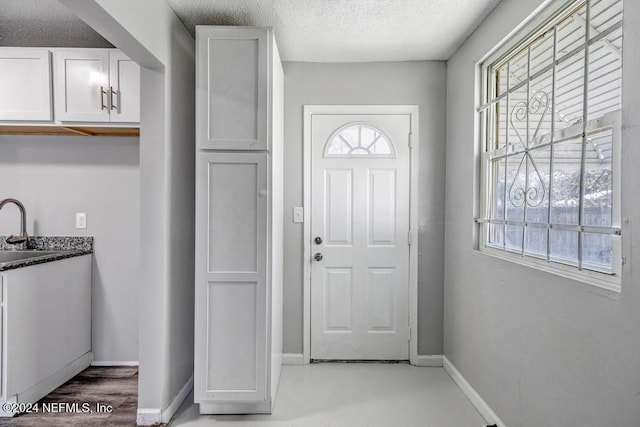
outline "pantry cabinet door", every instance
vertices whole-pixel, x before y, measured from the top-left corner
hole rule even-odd
[[[121,52],[110,52],[109,57],[110,76],[109,99],[111,114],[111,122],[130,122],[135,123],[140,121],[140,66]]]
[[[52,121],[51,52],[46,49],[30,49],[0,48],[0,121]]]
[[[110,122],[109,90],[109,51],[101,50],[69,49],[69,50],[55,50],[55,88],[56,120],[67,122]]]
[[[270,55],[269,30],[265,28],[227,27],[202,27],[196,29],[197,50],[196,101],[198,122],[197,133],[198,149],[249,150],[268,150],[268,145],[269,61]]]
[[[195,402],[259,402],[267,399],[267,244],[268,204],[267,153],[197,153],[196,243],[195,336]]]

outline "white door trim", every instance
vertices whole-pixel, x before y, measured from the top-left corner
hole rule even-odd
[[[416,105],[304,105],[303,164],[303,206],[305,214],[304,227],[304,244],[303,261],[304,265],[303,284],[303,357],[305,365],[310,363],[311,335],[311,228],[310,220],[311,204],[311,117],[315,114],[401,114],[410,115],[410,123],[412,144],[410,152],[410,230],[412,242],[409,255],[409,311],[410,345],[409,351],[410,363],[415,365],[418,361],[418,300],[417,296],[418,248],[418,162],[419,156],[418,113],[420,108]]]

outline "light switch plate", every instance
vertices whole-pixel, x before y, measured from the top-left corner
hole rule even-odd
[[[293,207],[293,222],[296,223],[303,223],[304,221],[304,211],[303,207]]]

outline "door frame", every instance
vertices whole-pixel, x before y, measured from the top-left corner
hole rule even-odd
[[[410,134],[407,142],[410,146],[410,165],[409,220],[411,244],[409,246],[409,314],[408,325],[410,329],[409,356],[411,365],[416,365],[418,361],[418,230],[418,212],[419,136],[418,131],[419,105],[304,105],[303,116],[303,182],[304,240],[303,263],[304,267],[303,278],[303,364],[309,364],[311,359],[310,355],[311,345],[311,199],[311,170],[312,166],[311,145],[311,123],[312,115],[325,114],[341,114],[345,115],[364,114],[370,115],[381,114],[401,114],[410,116]]]

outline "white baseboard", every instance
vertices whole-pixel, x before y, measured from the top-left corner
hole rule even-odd
[[[184,385],[168,406],[162,413],[162,423],[167,424],[169,423],[184,401],[189,394],[193,389],[194,383],[194,379],[193,374]]]
[[[304,359],[303,354],[295,353],[284,353],[283,356],[283,365],[304,365]]]
[[[425,367],[443,367],[443,355],[418,355],[414,366]]]
[[[139,366],[139,362],[137,361],[91,361],[91,366],[101,367],[120,366]]]
[[[499,427],[507,427],[481,396],[474,389],[452,363],[443,355],[443,366],[445,370],[463,392],[484,418],[488,424],[495,424]]]
[[[137,408],[137,426],[151,426],[161,424],[162,417],[162,413],[161,409],[149,408]]]
[[[193,388],[194,379],[192,375],[176,395],[164,411],[156,408],[138,408],[137,413],[137,425],[147,425],[168,424],[176,413]]]

